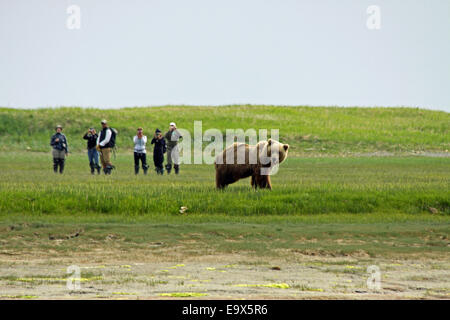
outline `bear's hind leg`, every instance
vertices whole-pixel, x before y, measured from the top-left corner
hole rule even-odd
[[[227,185],[224,180],[226,179],[222,176],[224,175],[220,173],[219,170],[216,169],[216,188],[219,189],[224,189]]]
[[[216,188],[219,189],[223,188],[222,184],[221,184],[219,172],[218,172],[216,168]]]
[[[255,179],[255,175],[252,175],[251,178],[251,186],[255,188],[256,190],[257,186]]]

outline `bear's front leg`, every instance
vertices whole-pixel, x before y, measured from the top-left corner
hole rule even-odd
[[[271,190],[271,186],[270,177],[269,175],[260,175],[257,180],[259,182],[258,184],[259,188],[264,189],[266,188]]]
[[[265,176],[267,177],[266,182],[266,188],[269,188],[267,189],[272,190],[271,180],[270,179],[270,175]]]

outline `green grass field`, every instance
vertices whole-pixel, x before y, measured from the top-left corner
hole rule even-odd
[[[169,107],[109,110],[70,108],[28,110],[0,109],[0,212],[3,219],[40,219],[69,222],[73,219],[89,222],[116,221],[136,221],[178,223],[248,222],[253,223],[321,223],[348,222],[357,223],[413,221],[439,221],[447,223],[450,212],[450,158],[445,156],[449,141],[449,113],[408,108],[332,108],[245,106],[222,107]],[[130,141],[136,127],[162,127],[171,120],[177,120],[179,127],[192,128],[193,120],[203,120],[203,129],[217,128],[224,132],[228,128],[281,128],[281,141],[291,143],[290,155],[273,178],[273,190],[251,190],[248,178],[234,184],[224,191],[214,190],[214,165],[182,165],[180,176],[158,176],[152,171],[146,176],[134,176]],[[112,176],[91,176],[81,136],[85,128],[94,124],[102,118],[108,118],[112,125],[120,130],[118,142],[120,149],[114,163],[117,169]],[[55,123],[63,124],[73,152],[68,159],[64,176],[52,174],[49,141]],[[351,156],[351,153],[394,151],[423,150],[439,157],[413,156],[402,153],[387,157]],[[181,205],[188,208],[184,215],[179,212]],[[27,152],[22,149],[26,146],[31,146]],[[151,151],[148,155],[151,164]]]
[[[69,108],[20,111],[0,108],[0,253],[5,259],[0,265],[0,287],[4,283],[4,296],[45,295],[45,290],[23,291],[16,281],[31,270],[25,265],[14,276],[4,270],[21,265],[21,259],[39,267],[33,277],[40,274],[53,264],[64,265],[68,256],[77,257],[82,265],[92,261],[115,264],[124,259],[129,262],[168,261],[182,263],[191,259],[202,261],[215,254],[225,261],[231,260],[246,272],[248,265],[262,266],[286,262],[286,268],[301,264],[313,269],[305,257],[318,257],[323,265],[317,280],[328,278],[344,262],[329,257],[341,257],[345,263],[386,264],[387,270],[394,259],[408,259],[408,278],[415,279],[426,271],[416,268],[418,258],[436,279],[448,266],[450,223],[450,196],[449,113],[407,108],[385,109],[232,106],[228,107],[169,107],[138,109],[105,110]],[[181,175],[159,176],[151,169],[147,175],[135,176],[130,141],[136,127],[142,125],[149,131],[155,127],[164,128],[169,121],[176,121],[179,127],[191,129],[194,120],[202,119],[204,129],[217,128],[224,132],[226,128],[280,128],[280,140],[291,145],[289,157],[272,178],[273,190],[251,190],[249,179],[242,180],[221,191],[215,189],[213,165],[181,165]],[[81,134],[86,128],[97,123],[102,118],[106,118],[120,131],[118,156],[113,161],[117,168],[111,176],[91,176]],[[72,150],[63,175],[53,174],[49,140],[56,122],[63,124]],[[447,290],[436,284],[424,296],[446,297]],[[341,275],[353,274],[363,277],[365,268],[360,266],[359,271],[343,269]],[[323,296],[348,292],[330,285]],[[406,280],[404,294],[414,294],[414,285]],[[308,288],[308,284],[292,282],[290,288]],[[173,283],[175,292],[187,291],[179,283]],[[211,287],[220,298],[223,288]],[[193,273],[206,269],[196,264]],[[184,214],[179,212],[181,205],[188,208]],[[118,291],[125,285],[120,277]],[[147,157],[152,166],[151,150]],[[79,229],[80,235],[71,237]],[[399,272],[398,281],[404,281]]]
[[[213,165],[183,165],[180,175],[158,176],[153,170],[147,175],[134,176],[134,166],[131,153],[120,154],[114,162],[118,169],[110,176],[91,176],[85,154],[74,154],[68,158],[65,174],[53,174],[50,154],[28,152],[30,153],[9,153],[0,155],[0,211],[4,226],[26,222],[36,224],[38,230],[42,224],[54,232],[64,233],[66,229],[101,229],[103,237],[117,229],[133,243],[163,240],[167,243],[176,243],[179,235],[189,231],[207,235],[205,244],[220,241],[221,237],[232,237],[237,234],[245,234],[247,229],[256,227],[263,230],[248,238],[240,247],[261,252],[258,248],[277,248],[280,243],[262,244],[272,237],[292,240],[292,234],[301,230],[303,236],[323,238],[320,243],[312,246],[328,250],[360,250],[359,246],[344,249],[332,239],[370,237],[381,239],[395,233],[399,242],[415,242],[414,237],[424,237],[433,229],[433,236],[440,238],[439,244],[410,247],[403,245],[396,247],[375,245],[369,241],[364,246],[366,251],[388,254],[392,252],[438,252],[447,250],[447,239],[440,236],[450,232],[450,188],[450,158],[425,157],[289,158],[272,178],[274,190],[252,190],[247,179],[231,185],[224,191],[215,190]],[[17,250],[25,241],[8,243]],[[184,214],[179,212],[181,205],[188,208]],[[224,244],[223,249],[220,245],[214,250],[227,249],[230,245]],[[158,231],[143,235],[156,227]]]
[[[354,214],[364,219],[374,213],[383,213],[387,219],[394,214],[422,215],[430,214],[430,207],[438,210],[440,215],[450,215],[450,200],[450,158],[405,157],[365,158],[289,158],[272,178],[274,187],[272,191],[251,189],[248,179],[242,180],[223,191],[215,191],[214,165],[182,165],[180,175],[157,176],[153,170],[147,175],[135,176],[132,154],[120,154],[115,161],[117,169],[112,176],[91,176],[86,155],[76,154],[68,158],[64,175],[53,174],[51,156],[47,154],[31,153],[9,153],[0,155],[0,165],[3,169],[0,178],[0,211],[5,214],[62,215],[82,213],[88,215],[112,214],[126,216],[180,216],[179,210],[181,206],[189,207],[185,215],[212,220],[222,216],[253,217],[264,220],[264,216],[295,217],[329,214]]]

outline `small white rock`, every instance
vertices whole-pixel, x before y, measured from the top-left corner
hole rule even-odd
[[[183,214],[184,212],[185,214],[185,212],[188,208],[184,206],[181,206],[179,212]]]

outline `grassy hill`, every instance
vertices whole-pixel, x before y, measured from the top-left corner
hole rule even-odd
[[[203,131],[210,128],[216,128],[225,133],[225,129],[279,129],[281,141],[291,144],[293,153],[303,155],[385,152],[403,153],[418,152],[447,152],[450,147],[450,114],[442,111],[433,111],[414,108],[349,108],[327,107],[293,107],[236,105],[238,106],[205,107],[167,106],[163,107],[131,108],[108,110],[67,107],[53,109],[23,110],[0,108],[0,151],[14,151],[28,149],[34,151],[49,151],[49,138],[53,134],[55,124],[64,125],[64,131],[68,138],[72,152],[85,150],[85,142],[80,137],[91,126],[98,128],[101,119],[106,118],[114,128],[119,129],[118,145],[121,150],[132,148],[131,140],[138,126],[144,127],[147,135],[151,135],[157,127],[165,130],[171,120],[177,122],[178,127],[192,131],[195,120],[203,120]]]

